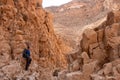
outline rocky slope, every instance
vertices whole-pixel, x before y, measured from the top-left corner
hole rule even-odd
[[[42,0],[0,0],[0,80],[51,80],[51,76],[50,73],[54,67],[64,67],[66,64],[65,57],[64,59],[63,52],[69,49],[63,45],[61,40],[56,36],[53,29],[52,20],[52,15],[44,10],[41,5],[42,4]],[[26,46],[26,44],[29,44],[30,46],[31,53],[32,59],[32,63],[31,63],[29,71],[25,71],[24,69],[25,65],[25,61],[22,56],[22,52],[23,50]]]
[[[79,48],[79,50],[70,54],[67,55],[68,59],[68,69],[64,71],[60,72],[59,72],[57,77],[55,77],[55,80],[91,80],[120,80],[120,70],[119,72],[120,64],[120,28],[120,8],[118,2],[115,2],[117,7],[113,9],[113,11],[108,13],[107,16],[106,20],[103,23],[96,27],[89,27],[83,32],[82,37]],[[113,1],[111,0],[107,1],[110,3],[109,1]]]
[[[104,1],[106,0],[72,0],[72,1],[66,4],[62,5],[58,7],[52,7],[46,8],[46,9],[54,14],[54,19],[55,17],[54,24],[55,32],[66,40],[67,40],[67,45],[69,41],[69,45],[73,47],[74,49],[79,43],[80,39],[79,39],[81,31],[81,29],[85,26],[97,21],[105,17],[108,11],[108,9],[105,9],[104,6]]]

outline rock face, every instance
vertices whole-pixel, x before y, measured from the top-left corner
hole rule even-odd
[[[105,0],[104,5],[104,6],[106,9],[115,10],[119,10],[120,8],[120,3],[119,5],[120,1],[118,0]]]
[[[119,53],[120,47],[120,16],[117,15],[120,15],[120,11],[112,11],[114,12],[109,12],[107,16],[107,20],[101,24],[101,25],[95,28],[90,29],[86,29],[83,33],[82,39],[80,43],[80,50],[77,52],[72,54],[69,54],[69,58],[72,58],[72,62],[68,62],[71,63],[68,65],[73,65],[73,63],[75,67],[69,66],[67,67],[69,68],[67,73],[63,75],[65,75],[64,79],[62,79],[58,77],[59,80],[94,80],[119,80],[120,78],[119,68],[120,62],[120,51]],[[79,56],[79,59],[78,57],[74,58],[71,56]],[[80,64],[76,63],[78,62],[82,64]],[[58,75],[59,77],[59,74]]]
[[[55,67],[64,67],[66,62],[62,53],[63,53],[62,49],[65,48],[62,46],[61,48],[61,43],[58,38],[55,34],[53,29],[52,20],[52,15],[44,10],[41,5],[42,4],[42,0],[0,0],[0,80],[28,80],[26,79],[33,80],[50,80],[50,75],[46,72],[50,72],[49,68],[51,69]],[[30,68],[31,69],[27,72],[24,71],[25,61],[22,57],[22,52],[23,50],[26,46],[26,44],[29,44],[30,46],[32,61]],[[49,79],[48,77],[49,75]]]

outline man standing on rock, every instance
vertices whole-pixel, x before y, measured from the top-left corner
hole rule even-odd
[[[27,50],[26,47],[23,52],[23,56],[26,60],[26,63],[25,70],[28,70],[28,66],[29,67],[31,63],[31,59],[32,60],[30,56],[30,52],[29,48],[31,47],[27,46]]]

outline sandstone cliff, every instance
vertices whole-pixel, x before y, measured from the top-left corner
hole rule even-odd
[[[66,62],[63,55],[63,51],[66,51],[62,49],[65,48],[65,46],[62,46],[62,42],[59,39],[55,34],[53,29],[52,20],[52,15],[44,10],[41,5],[42,4],[42,0],[0,0],[0,80],[45,80],[50,80],[51,78],[50,73],[53,68],[58,67],[64,67]],[[22,57],[22,53],[23,49],[27,46],[25,45],[28,44],[30,45],[31,54],[32,58],[32,63],[31,63],[29,71],[24,71],[25,61]],[[66,49],[67,51],[67,46]]]

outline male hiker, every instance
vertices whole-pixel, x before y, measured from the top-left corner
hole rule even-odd
[[[28,68],[31,63],[30,53],[29,46],[26,47],[28,48],[25,48],[23,52],[23,56],[26,60],[26,63],[25,70],[28,70]]]

